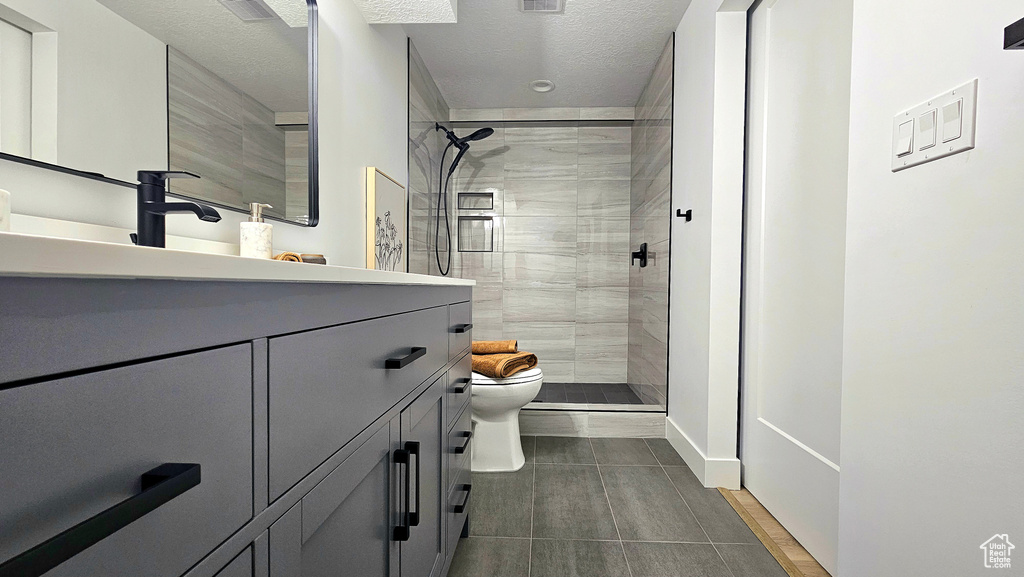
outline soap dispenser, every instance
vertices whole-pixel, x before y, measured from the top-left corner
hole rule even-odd
[[[250,203],[250,215],[248,221],[240,223],[240,255],[244,257],[270,259],[273,257],[272,238],[272,225],[264,222],[263,213],[264,208],[274,208],[270,205],[261,203]]]

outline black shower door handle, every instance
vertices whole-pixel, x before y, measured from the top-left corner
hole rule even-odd
[[[0,565],[0,577],[39,577],[49,571],[198,485],[201,481],[201,468],[199,464],[165,463],[143,474],[141,478],[141,492],[115,505]]]
[[[396,358],[390,358],[385,361],[385,369],[402,369],[404,368],[416,360],[425,356],[427,352],[426,347],[413,347],[407,356]]]
[[[643,268],[647,266],[648,262],[648,247],[647,243],[642,243],[639,250],[631,253],[631,266],[635,264],[638,259],[640,262],[640,267]]]

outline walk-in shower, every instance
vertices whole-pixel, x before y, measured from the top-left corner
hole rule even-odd
[[[518,339],[521,349],[537,354],[544,374],[544,387],[529,408],[612,411],[663,411],[667,403],[669,250],[671,214],[672,48],[669,42],[637,104],[626,108],[450,110],[414,47],[410,46],[409,271],[477,280],[473,305],[474,340]],[[630,256],[646,244],[647,267],[632,264]]]

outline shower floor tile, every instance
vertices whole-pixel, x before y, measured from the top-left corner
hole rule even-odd
[[[642,400],[625,384],[545,383],[533,402],[560,403],[618,404],[643,404]]]

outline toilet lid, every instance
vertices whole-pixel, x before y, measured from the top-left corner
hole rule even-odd
[[[472,382],[474,386],[479,385],[503,385],[514,384],[533,381],[543,378],[542,370],[538,367],[515,374],[510,377],[503,379],[497,379],[491,378],[476,372],[472,372]]]

